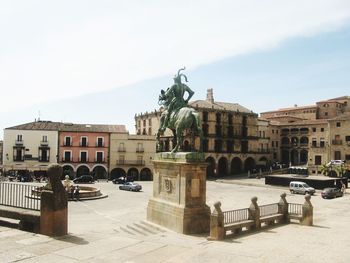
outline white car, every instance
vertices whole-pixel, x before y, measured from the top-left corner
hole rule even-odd
[[[314,195],[313,194],[315,193],[315,189],[304,182],[296,181],[291,181],[290,184],[289,188],[291,193],[306,194]]]
[[[340,160],[331,160],[330,162],[326,164],[326,166],[337,165],[343,165],[344,163],[344,161]]]

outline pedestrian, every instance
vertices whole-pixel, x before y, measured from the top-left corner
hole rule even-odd
[[[80,201],[80,188],[78,184],[75,188],[74,193],[75,199],[76,201]]]
[[[342,182],[341,190],[343,194],[344,196],[346,192],[346,187],[344,183],[342,181],[341,184]]]
[[[70,187],[70,196],[71,200],[74,200],[74,194],[75,188],[72,184]]]

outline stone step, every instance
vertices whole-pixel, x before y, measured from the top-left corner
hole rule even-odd
[[[167,231],[163,229],[148,222],[144,221],[140,221],[138,222],[134,222],[130,224],[124,226],[120,226],[118,230],[115,231],[118,232],[123,233],[125,234],[135,236],[143,236],[143,237],[147,236],[158,235],[157,234],[166,232]]]

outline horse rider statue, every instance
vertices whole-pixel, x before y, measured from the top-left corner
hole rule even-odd
[[[188,129],[200,135],[201,140],[200,147],[200,151],[202,146],[202,133],[199,116],[198,112],[192,108],[188,106],[188,102],[192,97],[195,93],[184,83],[182,83],[182,76],[188,83],[186,75],[179,73],[186,68],[181,68],[183,69],[179,69],[177,74],[174,78],[174,84],[169,88],[165,91],[161,90],[158,103],[164,107],[160,120],[160,126],[157,135],[157,146],[159,150],[161,148],[160,139],[160,135],[165,133],[164,132],[167,127],[173,132],[175,145],[172,152],[175,152],[181,149],[184,137],[184,130]],[[184,98],[187,91],[188,95],[186,99]]]

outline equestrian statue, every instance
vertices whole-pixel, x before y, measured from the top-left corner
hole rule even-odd
[[[165,91],[161,90],[158,103],[159,105],[163,106],[163,111],[160,118],[160,126],[157,135],[157,149],[160,150],[160,136],[164,134],[164,131],[168,128],[172,131],[174,136],[172,154],[182,149],[184,137],[184,131],[189,130],[193,135],[197,133],[200,137],[200,147],[199,151],[202,151],[202,131],[200,122],[199,113],[194,109],[188,106],[188,102],[195,93],[184,83],[182,83],[182,77],[188,82],[186,75],[179,73],[186,69],[184,68],[178,70],[177,74],[174,78],[174,84]],[[186,91],[188,95],[186,99],[184,98]],[[193,140],[192,144],[194,145],[194,136],[192,136]]]

